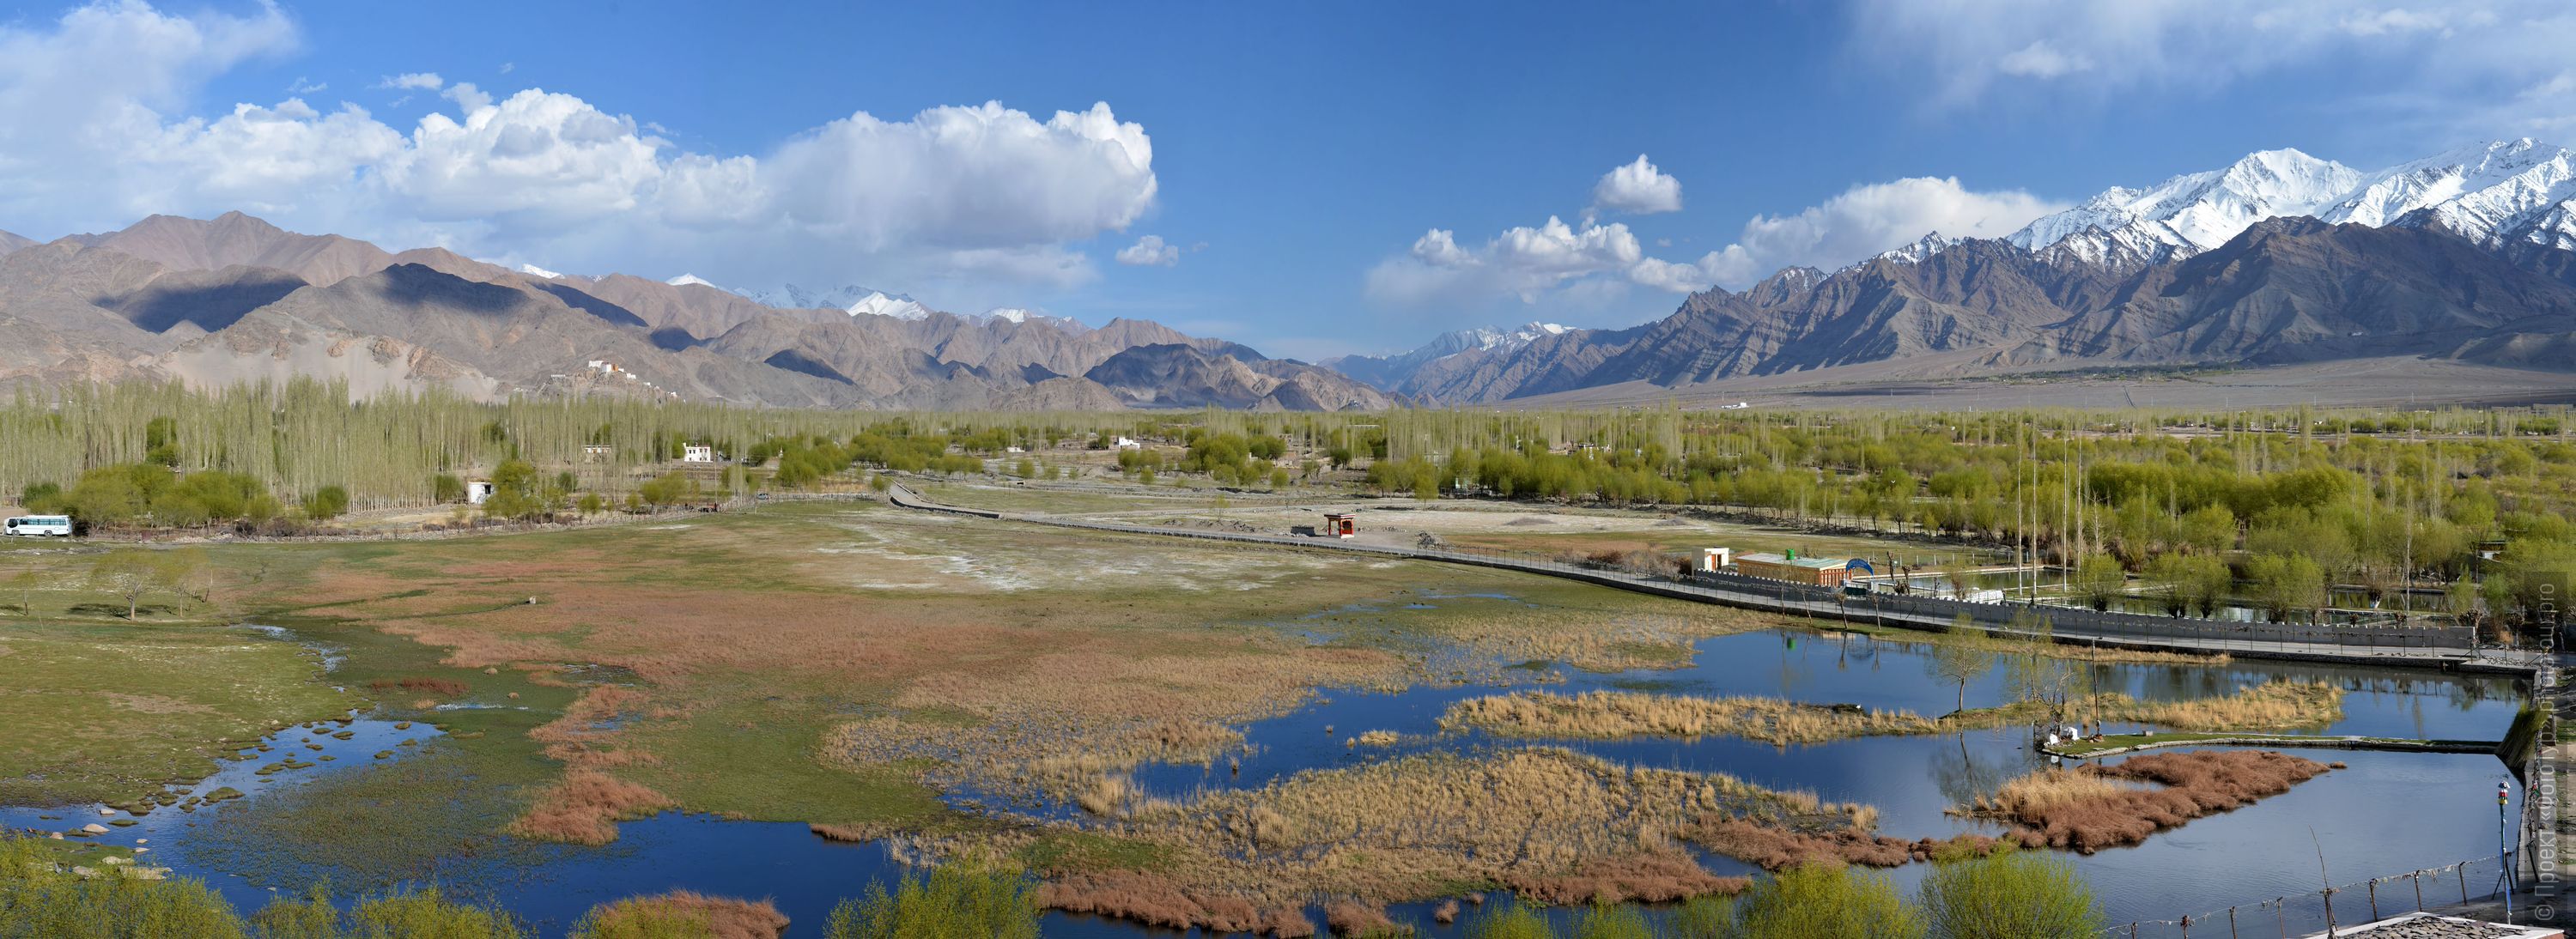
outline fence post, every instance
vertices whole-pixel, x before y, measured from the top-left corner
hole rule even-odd
[[[2230,933],[2231,939],[2239,939],[2236,920],[2237,912],[2236,907],[2230,907],[2228,913],[2229,917]]]
[[[2376,901],[2376,878],[2368,882],[2368,893],[2372,914],[2372,921],[2378,921],[2381,917]]]
[[[2409,875],[2409,879],[2413,883],[2417,901],[2419,913],[2424,909],[2420,879],[2420,872]]]

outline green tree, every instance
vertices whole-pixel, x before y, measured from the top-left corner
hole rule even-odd
[[[2461,576],[2446,589],[2445,604],[2447,612],[2460,624],[2474,629],[2483,624],[2485,618],[2483,605],[2478,584],[2467,576]]]
[[[1933,935],[1950,939],[2055,939],[2096,935],[2107,927],[2090,888],[2067,861],[2035,853],[2009,850],[1989,854],[1939,859],[1920,887],[1920,903]]]
[[[2287,621],[2296,613],[2305,612],[2312,613],[2324,605],[2326,598],[2325,574],[2314,561],[2299,555],[2257,555],[2247,561],[2246,573],[2255,600],[2262,605],[2276,621]]]
[[[1931,676],[1942,683],[1955,684],[1957,691],[1956,710],[1964,710],[1964,686],[1987,674],[1994,666],[1994,656],[1989,652],[1975,647],[1964,636],[1960,641],[1937,643],[1926,661],[1926,668]]]
[[[63,514],[68,512],[69,505],[62,488],[58,483],[48,481],[29,484],[23,487],[19,504],[31,514]]]
[[[146,447],[145,462],[172,468],[178,467],[180,460],[177,441],[176,422],[173,418],[162,416],[151,419],[146,426]]]
[[[536,468],[529,462],[517,459],[505,460],[496,467],[491,478],[492,489],[482,506],[487,517],[514,519],[532,518],[547,510],[547,505],[540,487]]]
[[[607,507],[605,499],[597,492],[586,492],[581,495],[578,502],[578,511],[584,515],[596,515],[602,513]]]
[[[137,619],[141,600],[155,592],[174,589],[185,574],[175,556],[151,550],[130,547],[111,550],[93,564],[90,575],[91,584],[128,604],[127,619]]]
[[[2126,581],[2126,574],[2118,560],[2107,554],[2095,554],[2082,558],[2075,571],[2074,592],[2096,610],[2107,610],[2115,599],[2123,595]]]
[[[464,482],[456,476],[448,473],[440,473],[433,476],[432,481],[433,499],[435,503],[442,504],[462,501],[467,496]]]
[[[37,568],[22,569],[12,576],[8,585],[18,596],[17,612],[22,616],[32,615],[32,594],[43,578]]]
[[[695,480],[680,472],[671,472],[662,475],[638,487],[637,494],[645,505],[657,511],[664,507],[682,503],[696,496],[700,490]]]
[[[345,488],[338,485],[328,485],[319,488],[305,498],[302,507],[307,518],[316,522],[328,521],[346,513],[349,505],[349,497]]]

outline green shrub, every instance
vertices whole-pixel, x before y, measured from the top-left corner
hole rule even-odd
[[[890,894],[882,882],[871,883],[866,898],[843,901],[832,911],[823,934],[832,939],[1033,939],[1038,935],[1038,910],[1034,897],[1034,883],[1024,876],[951,865],[934,869],[926,878],[907,875]]]
[[[1941,860],[1920,886],[1921,903],[1934,935],[1952,939],[2052,939],[2065,936],[2094,936],[2106,927],[2092,893],[2071,865],[2060,859],[2016,850],[1966,858]]]
[[[1507,901],[1487,908],[1474,919],[1467,930],[1467,935],[1473,939],[1554,939],[1555,933],[1550,924],[1540,914],[1516,901]]]
[[[31,839],[0,836],[0,939],[237,939],[244,935],[244,924],[226,900],[194,879],[148,880],[133,874],[123,865],[103,865],[94,876],[80,877],[63,868],[43,845]]]
[[[1884,875],[1854,872],[1840,865],[1812,864],[1757,881],[1733,904],[1733,916],[1723,936],[1768,939],[1919,939],[1926,934],[1922,916],[1908,904]]]

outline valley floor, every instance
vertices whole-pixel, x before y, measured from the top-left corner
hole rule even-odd
[[[1754,614],[1495,570],[959,519],[855,500],[799,502],[599,528],[416,541],[220,545],[205,549],[220,574],[203,596],[166,594],[126,624],[80,584],[91,550],[51,545],[6,556],[40,575],[27,616],[0,618],[0,655],[42,680],[0,700],[0,803],[28,806],[127,801],[213,770],[217,754],[297,762],[244,747],[264,730],[349,716],[440,731],[295,788],[282,784],[197,816],[217,827],[191,855],[287,890],[321,876],[346,890],[442,876],[459,857],[549,865],[546,842],[616,846],[641,818],[671,811],[799,825],[831,840],[888,841],[900,857],[993,859],[1046,877],[1053,906],[1165,923],[1288,923],[1313,896],[1347,897],[1367,908],[1499,887],[1537,898],[1665,897],[1736,889],[1729,874],[1821,855],[1900,863],[1928,848],[1878,833],[1878,807],[1712,771],[1654,768],[1505,734],[1453,740],[1404,695],[1431,701],[1688,668],[1711,639],[1798,624]],[[1661,549],[1754,532],[1628,513],[1441,507],[1386,527],[1543,553],[1612,544]],[[1308,506],[1225,504],[1209,493],[1064,493],[960,483],[943,497],[1225,524],[1289,522]],[[1844,632],[1826,641],[1904,656],[1935,640],[1990,663],[2055,654],[1977,637],[1876,639]],[[1373,703],[1369,718],[1423,729],[1328,723],[1293,746],[1259,736],[1339,699]],[[2241,690],[2232,679],[2164,693],[2225,699]],[[2161,661],[2084,668],[2186,669],[2202,662]],[[1954,690],[1937,683],[1921,696],[1947,710]],[[283,637],[230,625],[243,621],[285,628]],[[1784,671],[1773,694],[1804,694]]]
[[[2363,407],[2405,410],[2451,406],[2497,407],[2576,402],[2576,372],[2522,370],[2410,356],[2303,364],[2219,369],[2115,368],[2069,372],[2062,366],[2016,372],[1981,369],[1971,378],[1943,369],[1937,360],[1874,363],[1665,388],[1640,381],[1511,400],[1506,407],[1541,409],[1677,403],[1686,409],[1745,403],[1756,409],[1842,410],[1880,408],[1981,411],[2038,409],[2213,411],[2298,407]]]

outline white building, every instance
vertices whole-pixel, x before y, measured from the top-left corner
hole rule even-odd
[[[688,444],[684,444],[681,462],[700,463],[711,463],[716,462],[716,456],[711,446]]]

